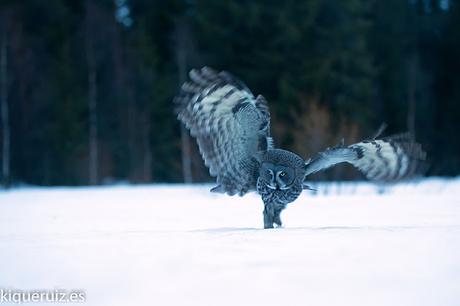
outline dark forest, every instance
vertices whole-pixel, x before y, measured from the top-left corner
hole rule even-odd
[[[460,0],[402,0],[370,1],[361,0],[243,1],[172,0],[168,1],[136,0],[22,0],[0,0],[0,49],[1,175],[4,186],[25,184],[42,185],[92,185],[122,182],[139,183],[162,182],[202,182],[210,179],[194,141],[176,119],[172,101],[191,68],[206,66],[228,71],[244,81],[255,94],[263,94],[269,102],[272,118],[272,132],[277,146],[292,150],[306,158],[344,139],[346,143],[352,143],[373,135],[382,123],[387,124],[386,134],[410,131],[427,151],[430,165],[427,175],[454,176],[460,172],[460,76]],[[347,167],[338,167],[315,178],[322,180],[361,179],[357,171]]]

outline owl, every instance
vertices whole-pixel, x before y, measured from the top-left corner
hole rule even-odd
[[[369,179],[377,181],[395,181],[411,177],[419,173],[424,164],[425,153],[408,133],[385,138],[376,137],[351,145],[340,144],[319,153],[312,158],[306,159],[292,152],[275,147],[270,132],[270,115],[267,102],[262,95],[255,96],[243,82],[225,71],[218,72],[208,67],[191,70],[189,74],[190,79],[182,85],[180,92],[174,99],[178,118],[196,139],[201,155],[212,177],[216,177],[217,185],[210,191],[242,196],[255,189],[264,203],[263,218],[264,228],[282,227],[280,215],[287,205],[297,199],[304,189],[310,189],[305,180],[309,175],[341,163],[349,163],[358,169]]]

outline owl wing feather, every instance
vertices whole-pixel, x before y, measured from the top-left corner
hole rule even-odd
[[[262,95],[255,97],[245,84],[225,71],[217,72],[210,68],[205,67],[199,70],[191,70],[189,74],[190,80],[182,85],[180,93],[174,100],[178,117],[190,131],[191,135],[196,138],[201,155],[212,176],[217,177],[218,186],[214,187],[211,191],[243,195],[249,190],[255,187],[258,171],[257,152],[269,150],[273,145],[270,135],[270,116],[267,103]]]
[[[344,162],[350,163],[361,171],[370,180],[389,182],[396,181],[413,177],[423,173],[427,165],[425,161],[426,153],[422,150],[421,145],[415,142],[413,138],[409,133],[405,133],[384,138],[368,140],[347,146],[342,144],[319,153],[316,157],[306,162],[306,176]]]

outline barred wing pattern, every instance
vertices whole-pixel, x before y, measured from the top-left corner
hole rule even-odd
[[[421,145],[415,142],[410,134],[401,134],[385,138],[369,140],[361,142],[348,146],[341,145],[322,152],[316,157],[311,160],[306,162],[306,176],[319,171],[326,169],[339,163],[346,162],[351,164],[363,172],[368,179],[387,182],[396,181],[415,176],[422,173],[426,167],[425,159],[426,153],[422,150]]]
[[[256,99],[246,85],[225,71],[217,72],[207,67],[197,70],[192,70],[189,75],[191,79],[181,87],[181,92],[175,99],[178,117],[190,131],[191,135],[196,138],[200,152],[211,175],[217,177],[218,185],[211,191],[243,195],[249,190],[255,188],[259,165],[256,158],[258,152],[272,148],[272,141],[270,135],[270,115],[266,101],[260,94]]]

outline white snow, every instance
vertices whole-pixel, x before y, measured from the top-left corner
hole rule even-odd
[[[384,191],[368,183],[354,184],[313,184],[319,193],[306,192],[283,213],[284,229],[262,230],[262,204],[256,193],[240,198],[208,193],[210,185],[186,186],[178,185],[126,186],[87,188],[21,188],[0,192],[0,288],[25,290],[42,289],[84,289],[87,297],[86,305],[251,305],[322,306],[346,305],[437,306],[460,305],[460,180],[427,179],[416,184],[398,185]]]

